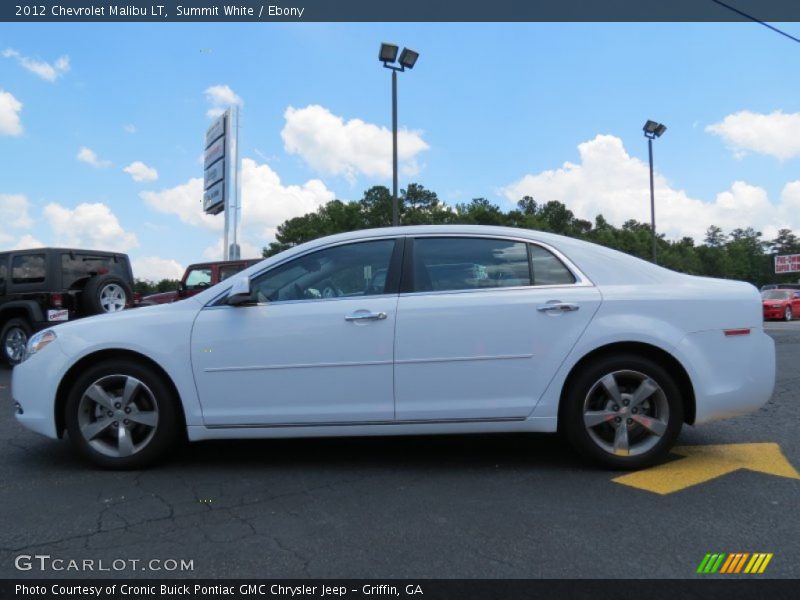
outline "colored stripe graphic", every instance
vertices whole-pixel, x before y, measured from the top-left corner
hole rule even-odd
[[[710,559],[712,555],[708,552],[703,559],[698,567],[696,572],[699,573],[703,573],[705,572],[705,568]]]
[[[763,573],[771,560],[773,556],[773,553],[768,553],[765,558],[758,571],[759,574]]]
[[[736,555],[734,554],[729,554],[727,559],[724,563],[720,571],[721,573],[725,573],[729,572],[731,565],[736,557]]]
[[[722,574],[762,574],[773,557],[773,553],[752,553],[740,552],[738,553],[707,553],[697,568],[696,572],[700,574],[713,574],[717,573]]]

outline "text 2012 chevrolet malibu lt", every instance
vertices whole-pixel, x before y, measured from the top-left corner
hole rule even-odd
[[[361,231],[328,237],[294,247],[184,301],[86,319],[40,332],[30,340],[24,361],[14,369],[12,387],[19,423],[55,439],[66,431],[73,445],[87,458],[106,468],[138,468],[168,455],[173,443],[183,439],[242,438],[563,431],[582,455],[610,468],[633,469],[648,465],[666,454],[685,423],[699,424],[756,410],[770,398],[775,383],[774,341],[763,331],[761,297],[750,284],[683,275],[590,243],[535,231],[477,226],[425,226]]]

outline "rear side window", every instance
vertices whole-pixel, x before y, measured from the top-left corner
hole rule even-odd
[[[463,290],[525,286],[532,285],[527,246],[525,243],[505,240],[484,238],[419,238],[414,241],[414,257],[413,274],[415,291],[434,291]]]
[[[16,284],[35,283],[44,282],[46,273],[45,258],[45,254],[24,254],[15,256],[12,261],[12,282]]]
[[[98,275],[113,274],[127,280],[126,261],[119,259],[115,260],[113,256],[100,256],[75,253],[71,254],[62,254],[61,260],[62,272],[62,284],[64,288],[81,288],[88,278]]]
[[[220,277],[220,281],[223,281],[233,275],[243,270],[247,266],[244,264],[240,264],[236,265],[232,265],[224,266],[220,267],[219,271]]]
[[[533,285],[562,285],[573,284],[576,280],[574,276],[567,268],[557,257],[547,250],[537,245],[529,244],[530,251],[533,281]]]
[[[0,259],[0,286],[6,282],[7,272],[7,265],[6,267],[7,259],[5,256]]]

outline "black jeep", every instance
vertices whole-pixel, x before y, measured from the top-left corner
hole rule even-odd
[[[39,248],[41,249],[0,252],[0,358],[13,366],[22,360],[28,339],[33,332],[58,323],[85,316],[118,311],[134,305],[133,278],[129,258],[124,254],[96,251],[56,248]]]

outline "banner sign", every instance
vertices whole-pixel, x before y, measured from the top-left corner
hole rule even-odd
[[[792,255],[785,255],[775,256],[775,274],[786,273],[793,273],[800,272],[800,254],[794,254]]]

